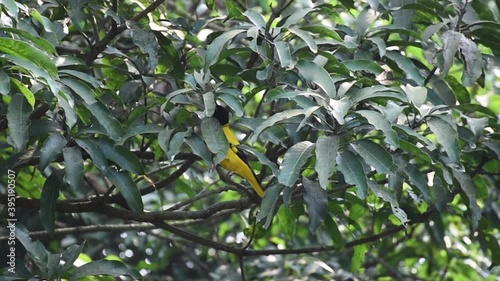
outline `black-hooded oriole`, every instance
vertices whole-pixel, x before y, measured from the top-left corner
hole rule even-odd
[[[219,121],[223,128],[223,131],[229,143],[229,149],[226,158],[220,163],[223,168],[229,171],[236,173],[247,180],[260,197],[264,197],[264,191],[261,185],[254,172],[249,164],[243,151],[238,150],[239,141],[231,130],[229,126],[229,113],[227,109],[221,106],[217,105],[213,116]]]

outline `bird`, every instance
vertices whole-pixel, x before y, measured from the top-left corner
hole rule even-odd
[[[264,191],[255,173],[249,164],[245,154],[237,147],[241,144],[232,131],[229,126],[229,112],[224,106],[217,105],[213,115],[213,117],[217,119],[221,125],[229,144],[229,148],[225,159],[220,162],[220,165],[225,169],[229,171],[234,172],[248,181],[252,187],[261,198],[264,196]]]

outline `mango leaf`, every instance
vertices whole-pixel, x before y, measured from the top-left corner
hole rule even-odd
[[[375,86],[367,87],[359,89],[360,88],[352,88],[348,91],[349,97],[352,103],[355,104],[359,102],[367,99],[376,98],[390,98],[405,102],[408,101],[407,97],[402,93],[401,89],[397,88],[391,88],[380,85]]]
[[[402,55],[400,52],[394,51],[387,51],[386,56],[388,58],[396,63],[399,68],[405,72],[407,78],[408,78],[415,82],[417,86],[424,86],[424,82],[425,80],[420,73],[419,69],[418,69],[412,61],[412,60],[407,57]]]
[[[284,204],[282,204],[279,208],[277,214],[280,229],[285,236],[289,239],[293,239],[295,232],[297,223],[297,219],[294,215],[291,209]]]
[[[482,216],[481,212],[481,208],[479,206],[477,202],[478,200],[476,196],[477,190],[471,177],[467,174],[463,172],[459,171],[453,170],[453,174],[460,186],[463,191],[467,197],[469,202],[469,209],[471,213],[471,217],[472,231],[476,231],[480,220]]]
[[[31,106],[33,109],[35,106],[35,97],[34,95],[29,88],[28,88],[22,83],[18,80],[12,77],[11,76],[10,81],[24,96],[28,102]]]
[[[278,208],[279,204],[278,204],[280,196],[279,195],[284,186],[277,184],[266,189],[264,197],[262,201],[259,213],[257,214],[256,221],[260,221],[266,218],[266,221],[263,226],[266,230],[270,225],[274,216],[274,214]]]
[[[420,191],[426,202],[430,203],[430,192],[429,187],[425,178],[419,170],[413,165],[409,163],[407,163],[404,170],[409,177],[411,183]]]
[[[260,14],[252,10],[247,10],[242,14],[245,16],[257,27],[261,28],[265,28],[266,26],[266,22],[263,16]]]
[[[100,101],[96,99],[96,102],[90,105],[87,105],[87,107],[93,115],[98,122],[99,122],[109,135],[110,138],[114,140],[119,140],[123,134],[124,130],[120,122],[115,118],[104,104]]]
[[[39,168],[42,172],[50,163],[56,159],[58,155],[62,152],[62,149],[67,145],[67,140],[62,137],[59,133],[51,133],[45,142],[40,152],[40,157]]]
[[[427,90],[426,88],[421,86],[413,87],[412,85],[408,84],[407,84],[404,89],[404,90],[407,95],[409,99],[414,105],[414,106],[418,108],[423,105],[426,100],[427,96]]]
[[[336,161],[337,159],[338,168],[344,176],[346,182],[353,185],[357,186],[357,194],[359,198],[363,199],[367,196],[368,190],[367,176],[364,170],[363,165],[356,155],[352,152],[348,150],[345,150],[338,155]]]
[[[117,278],[124,275],[129,276],[133,279],[138,280],[144,280],[140,273],[136,270],[128,267],[125,264],[118,261],[106,260],[99,260],[97,261],[93,261],[76,268],[71,275],[69,280],[74,281],[79,279],[83,277],[93,276],[104,275],[112,276]]]
[[[212,165],[212,159],[211,154],[207,146],[203,140],[197,135],[196,134],[192,134],[184,139],[185,143],[190,147],[192,152],[196,155],[200,156],[207,165],[210,166]]]
[[[106,158],[112,161],[123,169],[128,171],[137,175],[143,175],[145,172],[144,168],[137,156],[128,149],[121,145],[115,145],[110,141],[102,139],[103,140],[99,140],[98,145],[101,150]]]
[[[332,237],[333,245],[334,245],[339,248],[342,248],[345,243],[345,242],[339,229],[337,224],[329,214],[327,214],[324,222],[330,234],[331,239]]]
[[[335,162],[339,146],[339,136],[320,136],[317,141],[315,150],[316,158],[315,169],[318,173],[319,182],[322,188],[325,189],[328,187],[329,182],[329,178],[332,176],[335,169],[336,162]]]
[[[293,109],[289,110],[286,110],[273,115],[268,118],[263,122],[255,129],[254,134],[251,138],[252,142],[256,142],[258,137],[263,131],[269,127],[274,126],[276,123],[289,119],[298,115],[304,114],[305,110],[303,109]]]
[[[311,83],[317,84],[324,92],[328,94],[328,97],[335,98],[337,94],[333,79],[331,77],[327,71],[322,67],[319,66],[313,62],[306,60],[299,60],[295,66],[304,79]]]
[[[372,124],[377,130],[381,130],[384,133],[386,142],[391,145],[395,147],[399,147],[399,140],[397,135],[393,129],[389,120],[379,112],[368,110],[359,110],[355,112],[367,119],[368,123]]]
[[[49,73],[51,77],[56,78],[58,75],[56,66],[47,54],[39,49],[34,47],[28,43],[14,39],[4,37],[0,37],[0,52],[12,55],[23,59],[31,62],[45,70]]]
[[[302,182],[305,190],[304,199],[306,203],[309,219],[308,227],[313,234],[319,226],[323,223],[327,214],[328,208],[328,194],[326,190],[320,187],[317,183],[310,180],[304,177]]]
[[[62,186],[62,182],[57,174],[57,172],[53,172],[47,179],[44,184],[40,200],[40,218],[45,230],[46,230],[50,233],[54,232],[55,219],[56,209],[56,203],[59,196],[59,190]]]
[[[81,151],[76,145],[72,147],[67,147],[63,149],[64,167],[65,174],[64,181],[70,185],[72,189],[76,191],[80,189],[82,185],[84,172],[84,163]]]
[[[426,121],[432,131],[436,136],[438,141],[443,147],[451,161],[458,165],[460,164],[460,159],[461,153],[459,145],[458,137],[458,133],[456,129],[456,126],[452,126],[449,122],[447,122],[438,116],[433,116]]]
[[[136,184],[130,176],[130,174],[124,171],[118,171],[111,169],[106,173],[106,176],[114,185],[120,192],[123,196],[129,207],[133,210],[137,212],[143,212],[143,202],[138,188]]]
[[[392,155],[383,147],[379,144],[367,139],[361,139],[350,144],[354,149],[365,161],[367,163],[376,169],[377,172],[380,173],[388,174],[394,169],[394,165]]]
[[[352,106],[352,104],[351,100],[345,97],[343,97],[339,100],[334,99],[330,99],[329,104],[331,110],[329,111],[337,121],[342,126],[345,122],[344,118],[347,114],[349,110]]]
[[[225,32],[213,40],[211,44],[208,47],[206,52],[205,53],[205,68],[207,68],[211,66],[217,62],[220,54],[224,48],[226,43],[235,37],[239,34],[245,31],[244,29],[234,29]]]
[[[25,150],[25,146],[28,140],[28,134],[30,123],[30,116],[33,110],[33,109],[28,102],[24,96],[20,94],[14,94],[8,107],[7,112],[7,118],[10,134],[8,138],[8,142],[13,145],[17,152],[21,152]]]
[[[106,172],[108,168],[107,160],[104,154],[99,146],[97,141],[92,139],[88,139],[80,138],[76,140],[76,144],[77,142],[78,146],[85,150],[89,155],[92,160],[93,164],[100,170],[103,172]]]
[[[299,177],[301,168],[307,161],[311,155],[313,149],[314,149],[315,144],[308,141],[304,141],[296,144],[289,148],[285,154],[282,162],[280,166],[280,171],[278,177],[278,181],[282,184],[286,186],[293,186]]]
[[[350,60],[346,61],[341,62],[352,71],[362,71],[375,74],[376,75],[378,75],[383,72],[383,70],[381,66],[375,62],[374,61],[364,60]]]
[[[188,130],[175,133],[171,139],[168,144],[167,155],[168,158],[171,159],[178,153],[180,152],[180,149],[182,145],[185,141],[184,141],[186,137],[190,136],[192,133],[192,129],[188,127]]]
[[[293,59],[291,55],[290,46],[288,42],[281,41],[277,41],[274,45],[276,51],[282,68],[285,68],[293,65]]]
[[[354,250],[351,263],[351,271],[354,273],[358,272],[361,268],[364,262],[366,253],[367,253],[369,246],[369,244],[362,244],[360,245],[354,246]]]
[[[318,49],[317,45],[313,38],[309,33],[298,28],[294,26],[290,26],[288,29],[288,31],[297,36],[301,38],[307,45],[311,51],[311,52],[315,53],[319,50]]]
[[[221,126],[217,119],[210,117],[212,118],[207,118],[202,120],[201,125],[201,131],[204,139],[210,151],[215,154],[222,151],[226,153],[229,148],[229,144],[227,139],[224,134]]]

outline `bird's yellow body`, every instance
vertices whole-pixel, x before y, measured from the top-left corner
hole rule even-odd
[[[215,116],[220,122],[223,127],[223,131],[228,141],[229,145],[229,149],[225,159],[220,163],[223,168],[236,173],[247,180],[260,197],[264,197],[264,191],[256,176],[254,172],[245,158],[243,152],[238,150],[239,141],[231,130],[228,123],[228,114],[227,110],[221,107],[216,108],[219,112]],[[224,116],[224,118],[220,118],[220,114]]]

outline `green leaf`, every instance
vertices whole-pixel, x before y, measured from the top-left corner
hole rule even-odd
[[[137,46],[138,46],[143,53],[148,54],[148,61],[147,70],[154,70],[158,64],[158,51],[160,47],[156,38],[153,32],[149,29],[142,28],[139,24],[128,22],[127,25],[131,33],[130,37],[132,38],[132,42]]]
[[[133,210],[137,212],[143,212],[143,204],[142,200],[141,195],[137,186],[130,176],[130,174],[124,171],[118,171],[111,169],[106,173],[106,177],[115,185],[123,196],[129,207]]]
[[[425,178],[419,170],[413,165],[409,163],[407,163],[404,170],[405,172],[409,177],[411,183],[415,186],[416,186],[423,196],[425,201],[429,203],[430,201],[430,192],[429,187]]]
[[[35,63],[20,57],[13,55],[5,54],[1,54],[2,58],[8,59],[14,64],[25,69],[30,75],[35,77],[35,78],[39,79],[39,82],[45,81],[50,88],[53,94],[57,94],[59,90],[59,87],[55,81],[47,71],[46,69],[35,64]]]
[[[5,27],[0,27],[0,31],[16,34],[29,40],[36,44],[37,46],[41,48],[45,51],[52,54],[56,54],[56,50],[55,48],[50,42],[43,38],[38,36],[34,36],[30,33],[27,31],[21,29]],[[4,3],[6,2],[4,1],[0,1]]]
[[[97,140],[80,138],[75,140],[79,147],[80,147],[86,151],[89,155],[92,160],[93,164],[100,170],[105,173],[108,169],[108,166],[106,158],[104,154],[99,146]]]
[[[98,141],[98,145],[106,158],[112,161],[123,169],[128,171],[137,175],[141,175],[145,174],[144,168],[137,156],[128,149],[121,145],[115,145],[109,140],[102,139]]]
[[[359,103],[359,102],[367,99],[376,98],[390,98],[405,102],[408,101],[407,97],[402,93],[401,89],[397,88],[390,88],[379,85],[368,87],[358,89],[360,88],[352,88],[349,92],[349,98],[353,104]]]
[[[62,149],[67,145],[67,140],[62,137],[59,133],[51,133],[45,142],[40,152],[40,157],[39,168],[42,172],[50,163],[56,159],[58,155],[62,152]]]
[[[173,133],[176,130],[172,129],[165,128],[165,129],[159,132],[158,135],[158,143],[165,153],[168,153],[169,151],[169,144]]]
[[[412,60],[407,57],[396,51],[387,51],[386,56],[388,58],[396,63],[399,68],[405,72],[407,78],[408,78],[415,82],[417,86],[424,86],[424,82],[425,80],[420,73],[419,69],[416,67]]]
[[[207,146],[203,140],[197,135],[193,134],[184,139],[185,143],[190,147],[192,152],[196,155],[200,156],[207,165],[207,166],[211,166],[212,165],[212,161],[211,154]]]
[[[314,10],[310,8],[301,8],[303,9],[298,9],[291,15],[287,18],[283,25],[283,27],[289,27],[289,26],[297,24],[300,20],[304,19],[305,16],[312,11]]]
[[[297,222],[296,224],[297,219],[294,215],[291,209],[289,208],[284,204],[282,204],[279,208],[277,213],[279,225],[282,232],[288,239],[293,239],[295,233]]]
[[[110,138],[114,140],[119,140],[121,136],[122,136],[124,132],[123,128],[121,124],[111,113],[108,109],[101,101],[97,100],[96,102],[92,104],[87,106],[87,107],[95,117],[96,119],[103,127],[109,135]]]
[[[121,145],[122,144],[130,138],[138,135],[149,134],[157,134],[161,132],[164,128],[161,126],[154,124],[142,124],[135,126],[130,128],[130,126],[128,129],[121,137],[116,143]]]
[[[77,119],[74,100],[68,88],[66,87],[61,87],[61,91],[54,95],[57,99],[57,105],[64,110],[65,120],[66,123],[69,128],[73,128],[77,121]]]
[[[205,53],[205,68],[207,68],[211,66],[217,62],[220,54],[224,48],[226,43],[241,33],[245,31],[244,29],[234,29],[225,32],[221,35],[214,39],[212,43],[208,46],[207,50]]]
[[[84,163],[81,151],[76,145],[72,147],[67,147],[63,149],[64,165],[65,176],[64,177],[64,181],[70,185],[75,191],[80,189],[82,185],[84,172]]]
[[[57,69],[55,65],[47,54],[40,50],[25,42],[14,39],[4,37],[0,37],[0,52],[1,52],[15,56],[31,62],[40,67],[44,69],[49,73],[52,78],[57,78]]]
[[[313,234],[319,226],[323,223],[327,214],[328,208],[328,194],[326,190],[320,187],[320,185],[304,177],[303,180],[303,185],[305,190],[304,194],[304,198],[307,208],[309,219],[308,227]]]
[[[220,123],[215,118],[211,117],[212,118],[207,118],[202,120],[201,125],[201,131],[204,139],[210,151],[215,154],[221,152],[225,152],[226,154],[229,147],[229,143],[222,130]]]
[[[459,171],[453,170],[453,174],[460,186],[462,190],[468,198],[469,204],[469,209],[471,213],[471,217],[472,231],[476,231],[477,227],[478,227],[478,223],[482,216],[481,212],[481,208],[479,206],[477,202],[478,200],[476,196],[477,189],[470,175]]]
[[[453,76],[452,75],[448,75],[444,78],[453,91],[456,97],[458,102],[461,104],[468,104],[471,102],[470,95],[466,87]]]
[[[329,103],[330,107],[331,110],[329,112],[337,121],[342,126],[345,122],[344,118],[347,114],[352,105],[353,104],[349,98],[343,97],[340,100],[330,99]]]
[[[367,242],[366,244],[362,244],[360,245],[354,246],[354,250],[351,263],[351,272],[355,273],[359,272],[363,265],[365,258],[366,253],[368,252],[369,245]]]
[[[297,36],[301,38],[307,45],[311,51],[311,52],[316,53],[317,53],[318,49],[318,47],[312,36],[307,32],[300,29],[294,26],[290,26],[289,28],[288,26],[288,31]]]
[[[329,178],[332,176],[335,169],[336,162],[335,162],[339,146],[339,136],[321,136],[317,139],[315,150],[316,158],[315,169],[318,173],[319,182],[322,188],[325,189],[328,187],[329,182]]]
[[[40,241],[32,241],[31,237],[29,236],[29,232],[21,222],[16,223],[15,231],[16,239],[18,239],[24,247],[30,257],[36,265],[43,273],[47,268],[48,257],[50,253]]]
[[[412,85],[409,84],[405,85],[404,90],[407,95],[409,99],[414,105],[414,106],[418,108],[423,105],[427,98],[427,90],[426,88],[421,86],[413,87]]]
[[[251,138],[252,142],[256,142],[258,137],[264,130],[275,125],[276,123],[290,119],[298,115],[304,114],[305,110],[303,109],[292,109],[290,110],[286,110],[273,115],[268,118],[263,122],[255,129],[254,134]]]
[[[324,26],[320,25],[309,25],[305,26],[301,26],[301,30],[305,31],[309,31],[309,32],[318,34],[320,38],[326,38],[330,37],[336,41],[341,42],[343,41],[339,34],[334,30],[329,27]]]
[[[83,241],[82,245],[77,245],[77,244],[69,246],[62,254],[61,256],[61,260],[63,263],[62,267],[60,269],[58,277],[59,279],[63,275],[69,270],[73,267],[74,263],[82,252],[85,244]]]
[[[324,68],[319,66],[313,62],[306,60],[299,60],[295,66],[299,72],[304,78],[306,80],[311,83],[317,84],[324,92],[328,94],[329,97],[334,98],[337,96],[335,85],[333,80],[328,72]]]
[[[261,28],[265,28],[266,26],[266,22],[263,16],[260,14],[252,10],[247,10],[242,14],[245,16],[257,27]]]
[[[123,263],[117,261],[103,260],[93,261],[76,268],[71,275],[69,280],[74,281],[80,278],[85,277],[101,275],[107,275],[119,278],[119,277],[124,275],[129,276],[133,279],[138,280],[143,280],[141,274],[136,270],[128,267]]]
[[[97,102],[96,97],[97,95],[91,87],[87,84],[75,79],[69,78],[62,78],[60,81],[65,85],[69,87],[74,93],[82,98],[86,104],[91,105]]]
[[[16,19],[17,21],[18,12],[18,8],[15,0],[2,0],[0,2],[6,9],[9,15]]]
[[[210,91],[203,94],[203,103],[205,108],[204,110],[205,116],[211,116],[214,114],[216,105],[216,104],[213,91]]]
[[[279,204],[278,203],[280,198],[279,193],[280,195],[283,185],[277,184],[266,189],[264,197],[262,201],[259,213],[257,215],[256,220],[259,221],[266,217],[266,221],[263,226],[266,230],[270,226],[275,212],[278,208]]]
[[[337,224],[329,214],[327,214],[325,220],[325,224],[330,234],[331,239],[332,237],[333,245],[334,245],[338,248],[342,248],[345,243],[345,242],[339,229]]]
[[[282,162],[280,166],[280,172],[278,176],[278,181],[282,184],[286,186],[293,186],[299,177],[302,166],[306,163],[310,156],[315,146],[314,144],[308,141],[304,141],[296,144],[289,148],[285,154]]]
[[[167,156],[170,160],[171,159],[179,152],[181,147],[184,142],[185,138],[191,135],[192,131],[190,127],[187,131],[175,133],[168,145]]]
[[[388,174],[394,169],[394,165],[392,155],[383,147],[379,144],[367,139],[362,139],[355,142],[351,143],[351,145],[354,149],[365,161],[365,162],[374,167],[377,172],[380,173]]]
[[[378,75],[383,72],[383,70],[381,66],[375,62],[367,60],[363,60],[359,59],[361,60],[355,60],[343,61],[342,63],[352,71],[362,71],[375,74],[376,75]]]
[[[368,29],[370,25],[374,23],[377,17],[377,15],[373,9],[365,8],[359,14],[356,18],[356,25],[355,23],[356,31],[356,35],[360,36],[365,34]]]
[[[62,186],[62,183],[56,172],[53,172],[46,180],[41,194],[40,203],[40,218],[45,230],[50,233],[54,232],[55,219],[56,211],[56,206],[57,200],[59,196],[59,191]]]
[[[30,123],[30,116],[33,110],[33,109],[28,102],[24,96],[20,94],[14,94],[11,100],[7,110],[7,116],[8,126],[10,133],[8,138],[8,142],[14,146],[16,152],[20,152],[24,151],[26,144],[28,140],[28,134]]]
[[[373,193],[380,198],[391,205],[391,209],[393,213],[405,227],[405,229],[408,225],[409,220],[408,219],[406,212],[399,207],[399,203],[398,203],[395,191],[391,190],[388,190],[387,188],[379,186],[378,184],[373,181],[369,181],[369,186]]]
[[[3,95],[7,95],[11,92],[10,81],[10,76],[6,74],[3,70],[0,70],[0,94]],[[33,108],[33,105],[32,106]]]
[[[337,159],[338,168],[344,176],[346,182],[353,185],[357,186],[357,193],[359,198],[363,199],[367,196],[368,190],[367,176],[364,170],[363,165],[356,155],[352,152],[348,150],[345,150],[338,155],[336,161]]]
[[[274,44],[274,45],[281,67],[284,68],[288,67],[293,65],[294,62],[291,54],[289,42],[279,41]]]
[[[451,161],[458,165],[460,164],[461,151],[460,150],[458,138],[458,133],[455,126],[453,126],[448,122],[444,120],[438,116],[433,116],[426,121],[432,131],[436,136],[438,141],[443,147]]]
[[[384,133],[386,142],[391,145],[395,147],[399,147],[399,139],[397,135],[393,129],[389,120],[384,116],[380,113],[372,110],[359,110],[355,112],[366,118],[368,122],[374,126],[377,130],[381,130]]]
[[[16,79],[11,77],[10,80],[10,81],[24,96],[33,109],[35,105],[35,98],[33,93],[25,86],[20,81]]]

